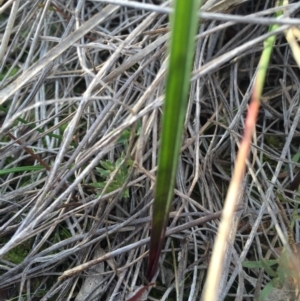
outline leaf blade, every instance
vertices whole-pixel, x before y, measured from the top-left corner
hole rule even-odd
[[[167,221],[173,195],[179,152],[182,136],[184,122],[187,105],[190,76],[192,64],[194,45],[194,38],[196,33],[197,23],[197,12],[201,2],[200,0],[193,0],[189,1],[183,0],[176,0],[172,26],[172,34],[170,46],[170,53],[169,66],[166,84],[166,95],[163,120],[161,146],[159,156],[158,169],[153,210],[152,228],[147,273],[148,280],[151,281],[156,271],[160,253],[164,239]]]

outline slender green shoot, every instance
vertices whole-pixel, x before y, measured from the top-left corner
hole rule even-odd
[[[204,301],[213,301],[217,300],[217,294],[225,255],[230,231],[232,226],[232,222],[234,213],[238,200],[246,167],[246,163],[250,149],[252,137],[255,129],[257,117],[260,105],[260,101],[270,60],[276,37],[274,34],[264,42],[264,49],[260,59],[254,84],[251,101],[249,105],[248,111],[245,123],[244,135],[239,149],[234,170],[227,194],[216,241],[214,245],[212,256],[208,272],[207,282],[205,288]],[[268,31],[273,31],[278,28],[278,25],[271,25]]]
[[[201,4],[201,0],[174,0],[174,13],[171,17],[171,24],[172,28],[171,36],[169,64],[166,83],[166,91],[162,129],[161,143],[158,164],[158,170],[156,184],[154,206],[153,210],[152,225],[149,256],[146,276],[150,282],[156,273],[159,258],[163,243],[172,199],[173,199],[175,179],[178,163],[179,152],[182,140],[183,129],[188,99],[188,94],[190,82],[190,77],[194,51],[194,43],[198,20],[197,13]]]
[[[41,165],[36,165],[32,166],[23,166],[17,167],[6,169],[0,170],[0,176],[7,174],[21,172],[37,171],[45,169],[45,167]]]

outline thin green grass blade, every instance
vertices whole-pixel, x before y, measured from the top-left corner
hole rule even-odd
[[[278,264],[278,260],[274,259],[275,260],[265,260],[264,263],[261,261],[246,261],[242,262],[242,266],[246,268],[252,268],[250,269],[259,268],[264,268],[265,264],[266,264],[270,267],[276,264]]]
[[[172,32],[171,36],[169,68],[167,74],[165,103],[162,129],[161,146],[159,155],[158,166],[153,214],[147,277],[150,282],[156,271],[160,253],[164,240],[166,227],[171,203],[173,196],[176,172],[178,164],[179,151],[182,139],[182,135],[188,97],[189,85],[194,49],[194,43],[197,25],[197,12],[202,0],[174,0],[174,13],[171,17]]]
[[[265,81],[269,64],[276,39],[276,38],[275,34],[267,39],[266,39],[264,43],[264,49],[261,56],[258,68],[257,76],[256,77],[254,86],[253,95],[255,98],[256,96],[259,101],[262,94]],[[275,30],[280,27],[279,26],[278,24],[274,24],[269,27],[269,33]],[[278,17],[283,13],[280,11],[278,12],[277,12],[275,16]],[[282,5],[282,1],[279,2],[278,5]]]
[[[45,169],[45,167],[40,165],[35,165],[33,166],[24,166],[16,167],[8,169],[0,170],[0,176],[7,174],[19,172],[37,171],[40,170]]]

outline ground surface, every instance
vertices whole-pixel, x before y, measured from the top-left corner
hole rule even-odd
[[[1,106],[0,154],[0,300],[124,300],[141,285],[145,284],[144,278],[159,138],[161,108],[164,92],[165,64],[169,26],[167,11],[171,3],[151,0],[137,2],[137,7],[116,6],[96,1],[22,1],[0,1],[6,9],[0,11],[0,32],[2,43],[0,49],[0,98]],[[261,23],[263,12],[270,18],[275,1],[245,1],[233,8],[215,8],[221,15],[205,14],[198,32],[189,105],[169,226],[172,231],[167,237],[156,285],[147,292],[146,300],[177,300],[200,300],[212,247],[219,222],[218,217],[204,224],[192,224],[198,218],[221,211],[234,164],[255,73],[268,26]],[[233,248],[226,258],[219,295],[221,300],[254,300],[272,277],[259,268],[246,268],[241,265],[244,260],[268,260],[282,244],[277,233],[279,228],[285,233],[286,226],[274,200],[276,190],[286,201],[284,208],[294,229],[295,240],[300,241],[299,223],[296,216],[298,212],[295,194],[285,194],[284,190],[294,178],[299,164],[299,71],[283,35],[279,33],[268,74],[244,185],[241,189],[240,203],[243,209],[236,214],[237,231],[232,233]],[[228,23],[229,13],[242,17],[234,22]],[[299,16],[299,8],[291,7],[292,17]],[[75,268],[74,274],[63,274]]]

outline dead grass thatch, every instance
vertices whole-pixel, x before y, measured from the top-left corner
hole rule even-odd
[[[64,1],[60,0],[0,1],[0,81],[1,126],[0,131],[0,300],[85,300],[124,300],[145,283],[144,277],[153,189],[159,140],[160,118],[164,92],[164,81],[168,31],[168,16],[170,1],[144,1],[128,3],[124,1]],[[234,163],[257,65],[274,11],[274,0],[230,1],[236,5],[203,12],[197,40],[190,98],[175,193],[167,236],[156,286],[148,290],[146,300],[176,300],[200,300],[221,210]],[[262,269],[244,269],[241,264],[245,260],[268,259],[281,244],[276,229],[286,230],[274,200],[276,190],[282,194],[293,178],[299,163],[299,72],[284,37],[284,30],[296,20],[282,19],[269,72],[240,203],[242,208],[236,215],[237,233],[229,238],[233,243],[224,263],[219,300],[253,300],[270,279]],[[284,204],[288,217],[298,210],[294,201]],[[290,4],[290,16],[295,17],[299,11],[299,3]],[[300,242],[299,222],[295,221],[295,239]]]

